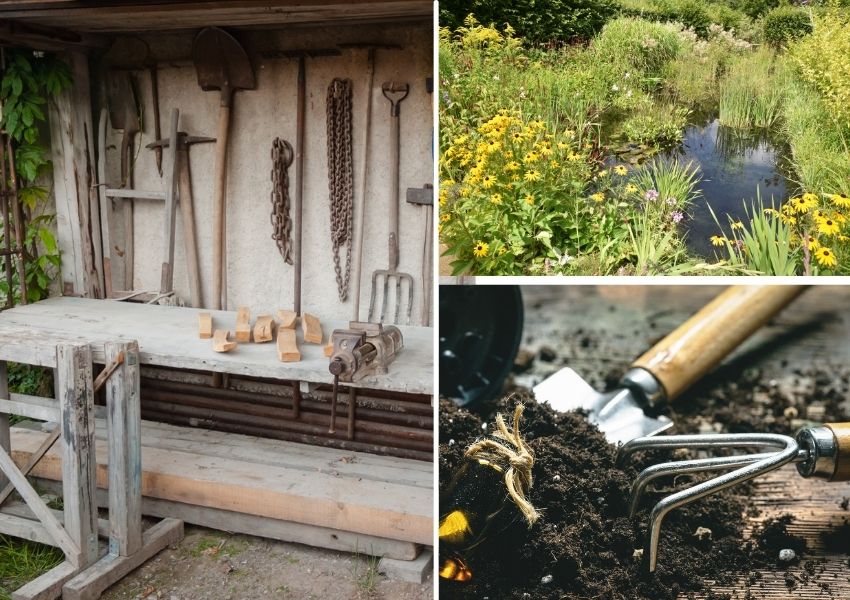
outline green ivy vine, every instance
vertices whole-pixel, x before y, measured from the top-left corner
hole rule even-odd
[[[5,66],[0,81],[0,104],[2,111],[0,125],[11,139],[15,158],[15,169],[19,183],[18,197],[24,209],[26,230],[25,244],[27,300],[33,302],[48,297],[51,282],[58,274],[60,263],[59,249],[51,227],[56,215],[48,211],[49,189],[36,183],[44,180],[52,168],[48,148],[43,141],[46,136],[46,103],[72,85],[71,73],[67,64],[55,55],[20,49],[4,49]],[[17,274],[11,293],[20,302]],[[6,281],[0,282],[0,293],[10,294]]]

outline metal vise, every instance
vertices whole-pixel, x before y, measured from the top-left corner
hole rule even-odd
[[[349,322],[349,329],[334,330],[332,334],[333,352],[330,359],[329,370],[340,382],[353,382],[373,373],[381,374],[387,372],[388,365],[395,359],[397,354],[403,347],[403,339],[399,328],[391,325],[385,326],[379,323]]]

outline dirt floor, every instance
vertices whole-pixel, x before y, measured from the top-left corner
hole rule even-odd
[[[262,598],[281,600],[428,600],[434,598],[432,578],[421,585],[388,580],[377,573],[377,559],[242,535],[232,535],[219,531],[187,525],[184,541],[168,548],[102,595],[103,600],[252,600]]]
[[[440,438],[441,517],[455,500],[450,476],[462,462],[463,448],[491,429],[495,412],[509,413],[518,400],[526,404],[524,432],[535,456],[534,485],[528,498],[542,511],[542,518],[529,530],[512,505],[498,514],[488,528],[487,540],[470,551],[447,544],[441,548],[441,558],[454,554],[467,560],[473,579],[464,583],[441,581],[441,598],[609,598],[613,599],[734,598],[846,598],[850,585],[850,550],[846,484],[827,484],[824,488],[798,477],[793,467],[670,513],[664,524],[658,573],[648,577],[639,552],[645,538],[646,506],[634,522],[626,516],[625,499],[637,468],[662,460],[661,454],[638,456],[629,465],[615,465],[615,449],[575,414],[558,415],[536,404],[526,390],[559,368],[569,364],[600,388],[613,385],[632,359],[713,296],[717,290],[658,291],[632,287],[621,292],[597,289],[532,288],[524,290],[526,321],[522,348],[504,398],[469,414],[441,403]],[[789,315],[768,326],[730,362],[700,383],[669,411],[678,433],[764,431],[789,434],[810,422],[845,420],[850,416],[850,372],[845,365],[847,318],[833,307],[846,306],[847,295],[816,290],[804,296]],[[657,484],[660,493],[679,489],[689,481],[683,479]],[[787,563],[778,562],[779,550],[794,549],[797,558]]]

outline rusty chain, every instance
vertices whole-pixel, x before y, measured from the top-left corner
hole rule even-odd
[[[327,97],[327,135],[331,237],[334,257],[334,266],[340,302],[347,300],[351,268],[353,213],[352,91],[352,80],[335,78],[329,85]],[[343,245],[347,245],[344,276],[342,272],[340,251]]]
[[[272,163],[271,179],[272,183],[271,202],[272,206],[271,221],[273,228],[272,239],[275,240],[285,263],[293,265],[291,236],[292,226],[292,219],[290,215],[289,180],[288,169],[292,164],[294,156],[293,148],[289,142],[276,137],[273,142],[271,151]]]

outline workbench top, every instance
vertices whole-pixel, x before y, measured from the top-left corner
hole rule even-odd
[[[217,353],[212,350],[212,340],[198,338],[198,313],[211,312],[215,328],[235,329],[236,313],[232,312],[68,297],[58,297],[0,312],[0,359],[55,368],[55,345],[61,342],[89,342],[95,363],[104,363],[103,342],[114,340],[135,340],[139,343],[141,364],[226,373],[237,375],[319,383],[333,383],[322,345],[303,343],[299,326],[298,336],[302,358],[299,362],[283,363],[278,360],[275,343],[244,343],[228,353]],[[405,346],[391,366],[387,374],[367,377],[352,385],[356,387],[410,393],[433,394],[433,329],[424,327],[401,327]],[[322,319],[325,345],[333,329],[347,328],[348,321]]]

